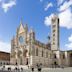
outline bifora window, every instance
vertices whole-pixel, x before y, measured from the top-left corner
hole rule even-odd
[[[63,53],[63,59],[65,59],[65,55]]]
[[[52,35],[55,36],[55,34]]]
[[[55,60],[57,58],[55,53],[54,56]]]
[[[36,56],[38,56],[38,48],[36,48]]]
[[[57,31],[55,30],[54,28],[53,32]]]
[[[53,25],[53,28],[57,27],[55,26],[57,25]]]
[[[48,56],[48,52],[46,52],[46,59]]]
[[[42,58],[43,56],[43,49],[42,51]]]
[[[32,46],[33,50],[32,48],[32,55],[35,56],[35,50],[34,46]]]

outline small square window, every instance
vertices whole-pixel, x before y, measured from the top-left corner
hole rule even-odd
[[[55,34],[52,35],[55,36]]]
[[[55,25],[53,25],[53,28],[57,26]]]
[[[55,30],[54,28],[53,32],[57,31]]]

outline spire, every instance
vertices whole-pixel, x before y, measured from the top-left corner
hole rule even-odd
[[[23,23],[21,18],[20,23],[20,25],[18,29],[19,29],[18,32],[20,33],[24,32],[24,28]]]
[[[20,27],[24,28],[23,25],[22,19],[20,20],[20,24],[19,29]]]
[[[34,33],[34,31],[32,27],[31,26],[30,33]]]
[[[30,29],[30,36],[32,40],[35,40],[35,33],[32,27]]]
[[[20,23],[21,26],[23,23],[21,18]]]
[[[28,30],[28,27],[26,23],[24,26],[24,28]]]
[[[28,27],[26,23],[24,26],[26,29]]]

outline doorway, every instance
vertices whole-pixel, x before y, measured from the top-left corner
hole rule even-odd
[[[56,66],[58,65],[56,61],[54,63],[54,67],[58,67]]]
[[[28,58],[26,58],[26,65],[28,65]]]

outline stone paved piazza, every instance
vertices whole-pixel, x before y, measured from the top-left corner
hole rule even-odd
[[[69,68],[42,68],[42,71],[40,72],[72,72],[72,67],[67,67]],[[23,71],[19,70],[20,71],[13,70],[11,71],[3,70],[4,71],[0,70],[0,72],[32,72],[31,69],[23,69]],[[35,68],[33,72],[38,72],[37,68]]]

